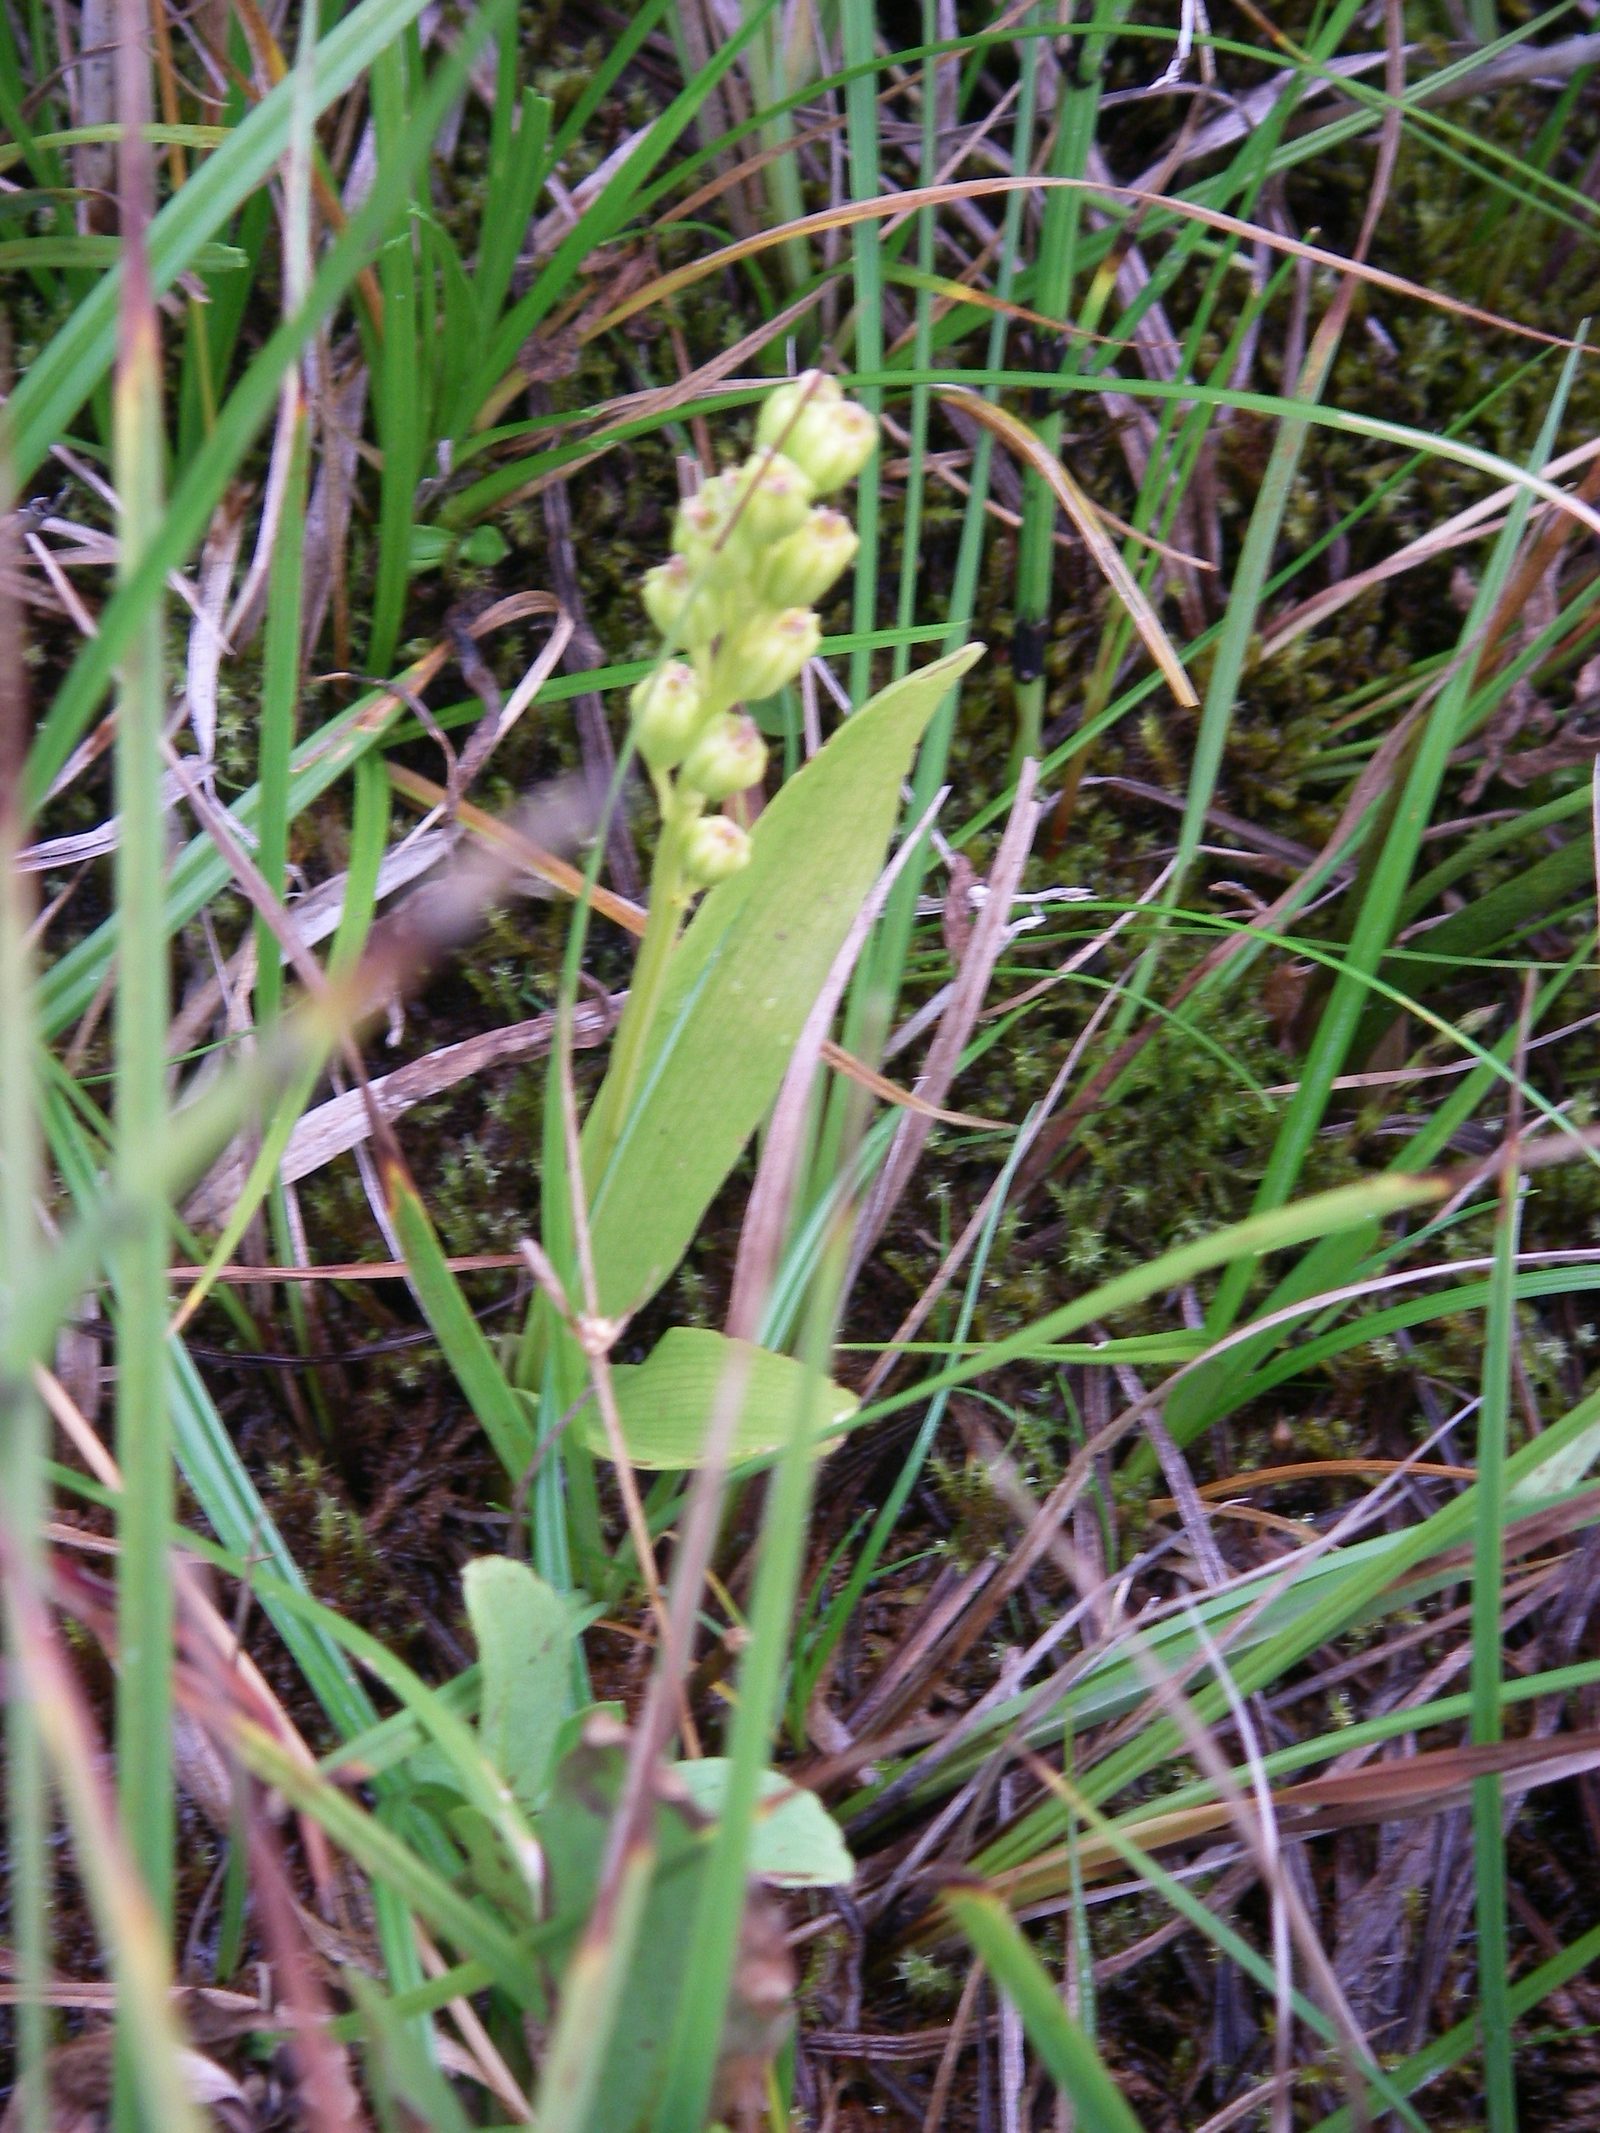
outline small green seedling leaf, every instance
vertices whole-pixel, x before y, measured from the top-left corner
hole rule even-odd
[[[764,1772],[750,1857],[750,1872],[779,1887],[847,1887],[854,1878],[854,1863],[839,1826],[815,1793],[793,1783],[779,1771]],[[714,1821],[719,1817],[731,1766],[726,1758],[706,1758],[677,1766],[675,1774],[701,1812]]]
[[[410,574],[415,575],[458,562],[480,568],[492,567],[503,561],[510,552],[509,544],[494,526],[479,526],[463,537],[450,529],[433,525],[412,525],[409,536],[407,568]]]
[[[463,1575],[465,1603],[479,1652],[482,1671],[480,1737],[484,1750],[524,1808],[531,1811],[545,1792],[560,1731],[569,1714],[570,1648],[574,1630],[563,1598],[524,1564],[501,1556],[469,1562]]]
[[[940,702],[985,649],[972,645],[901,678],[848,719],[810,763],[788,781],[754,827],[750,863],[707,893],[675,951],[639,1083],[641,1092],[602,1176],[590,1176],[592,1237],[601,1312],[616,1318],[637,1310],[665,1282],[688,1248],[707,1208],[774,1099],[809,1010],[882,864],[915,747]],[[585,1166],[599,1163],[600,1136],[585,1131]],[[603,1091],[590,1117],[606,1115]]]
[[[729,1456],[734,1464],[769,1455],[788,1443],[804,1399],[810,1402],[811,1428],[819,1436],[854,1413],[859,1401],[845,1388],[811,1372],[794,1359],[706,1328],[672,1327],[643,1364],[614,1367],[612,1380],[630,1461],[640,1468],[683,1470],[699,1466],[721,1384],[737,1364],[748,1374]],[[591,1402],[578,1425],[591,1450],[605,1457],[610,1451],[600,1415]]]

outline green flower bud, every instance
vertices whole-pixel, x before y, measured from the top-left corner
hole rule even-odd
[[[839,404],[844,396],[836,378],[812,368],[775,389],[762,405],[757,424],[757,439],[760,444],[788,453],[788,436],[799,415],[808,408]]]
[[[790,434],[789,454],[809,477],[817,494],[827,494],[853,481],[868,462],[877,446],[878,426],[875,418],[856,402],[842,402],[836,405],[809,408],[801,412]]]
[[[826,494],[844,486],[861,472],[877,446],[877,419],[857,403],[846,400],[836,380],[812,370],[776,390],[764,404],[756,427],[760,442],[778,447],[804,474],[817,494]]]
[[[755,787],[764,775],[768,750],[753,721],[746,717],[724,716],[714,720],[698,738],[682,761],[680,776],[683,784],[715,801]]]
[[[713,594],[703,587],[696,589],[696,572],[682,555],[676,555],[645,573],[641,583],[641,599],[649,618],[663,637],[689,647],[710,641],[719,631],[718,604]]]
[[[748,863],[751,855],[750,841],[746,833],[725,816],[701,816],[691,825],[685,836],[683,859],[685,873],[697,885],[709,887],[734,875]]]
[[[699,493],[680,504],[675,520],[672,546],[675,553],[685,559],[692,572],[697,575],[703,570],[719,571],[725,567],[726,549],[733,516],[734,495],[728,477],[722,476],[703,485]]]
[[[767,552],[758,582],[762,597],[779,607],[812,606],[834,586],[858,551],[859,539],[848,518],[833,508],[812,509],[804,524]]]
[[[784,538],[804,524],[812,499],[812,486],[800,469],[780,451],[764,451],[750,457],[732,478],[736,498],[734,509],[735,538],[741,540],[748,551],[756,551]]]
[[[817,616],[808,608],[792,607],[778,612],[760,611],[725,642],[720,664],[720,679],[730,695],[743,701],[760,701],[796,678],[820,646],[821,632]]]
[[[691,667],[675,660],[658,668],[635,686],[629,699],[638,751],[653,769],[666,771],[681,761],[690,748],[702,717],[703,701],[700,683]]]

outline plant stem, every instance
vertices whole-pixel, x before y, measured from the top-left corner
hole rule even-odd
[[[620,1138],[639,1079],[648,1040],[664,988],[671,956],[692,891],[683,873],[684,833],[691,819],[665,779],[656,780],[663,822],[653,862],[648,917],[605,1083],[595,1105],[590,1190],[596,1189]]]

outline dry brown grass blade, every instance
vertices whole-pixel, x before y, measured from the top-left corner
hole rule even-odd
[[[388,764],[388,775],[396,790],[429,809],[448,810],[487,848],[575,900],[584,893],[584,875],[581,869],[544,848],[513,823],[500,820],[467,801],[453,798],[446,788],[398,763]],[[643,908],[596,883],[587,893],[592,910],[637,936],[644,933],[645,915]]]
[[[1468,1803],[1474,1780],[1495,1773],[1510,1781],[1507,1789],[1522,1792],[1600,1768],[1600,1731],[1543,1740],[1517,1740],[1433,1750],[1276,1790],[1272,1797],[1283,1833],[1302,1838],[1352,1826],[1434,1816]],[[1211,1840],[1230,1825],[1232,1817],[1226,1804],[1208,1803],[1119,1824],[1123,1834],[1148,1852]],[[1059,1892],[1066,1869],[1066,1853],[1055,1851],[990,1878],[990,1886],[1015,1906]],[[1076,1849],[1083,1873],[1100,1878],[1122,1864],[1116,1850],[1092,1832],[1079,1832]]]
[[[150,2055],[144,2070],[151,2088],[159,2084],[171,2133],[202,2133],[200,2118],[184,2087],[185,2040],[179,2023],[166,1935],[130,1853],[109,1781],[110,1760],[64,1643],[31,1579],[19,1578],[13,1535],[0,1519],[0,1572],[9,1606],[10,1650],[16,1693],[31,1699],[75,1844],[81,1874],[103,1943],[118,1950],[118,2003],[143,2029]]]
[[[1185,569],[1214,575],[1219,567],[1212,561],[1143,531],[1111,511],[1096,506],[1100,522],[1139,547]],[[971,485],[957,469],[956,461],[966,462],[971,456],[963,448],[953,453],[929,452],[922,461],[927,478],[939,481],[965,499],[971,496]],[[985,516],[1014,532],[1021,530],[1021,513],[991,497],[984,498]],[[879,417],[884,434],[898,444],[910,446],[910,433],[887,415]],[[886,481],[904,478],[910,467],[909,457],[885,460],[881,470]],[[1074,538],[1059,528],[1052,537],[1057,546],[1070,549]]]
[[[1373,1478],[1402,1472],[1420,1478],[1436,1478],[1471,1483],[1477,1478],[1475,1468],[1425,1461],[1370,1458],[1329,1458],[1259,1469],[1198,1484],[1198,1495],[1209,1501],[1235,1496],[1254,1490],[1310,1480],[1342,1478]],[[1153,1499],[1151,1510],[1171,1509],[1170,1499]]]
[[[196,1579],[184,1578],[178,1583],[191,1644],[227,1671],[235,1688],[250,1699],[255,1717],[295,1761],[310,1771],[317,1760],[252,1658]],[[123,1476],[112,1455],[56,1378],[41,1366],[35,1366],[34,1383],[46,1407],[91,1474],[106,1488],[120,1494]],[[115,1557],[119,1549],[117,1541],[53,1523],[45,1535],[55,1546]],[[319,1888],[327,1889],[331,1881],[330,1855],[320,1829],[308,1821],[304,1830],[307,1859]]]
[[[1012,1130],[1012,1121],[998,1121],[936,1105],[860,1060],[829,1039],[823,1047],[823,1058],[827,1064],[882,1101],[929,1122],[957,1126],[966,1131],[1005,1133]]]
[[[330,979],[299,937],[292,918],[238,842],[232,818],[188,777],[184,764],[167,748],[169,766],[182,782],[189,805],[231,872],[235,883],[266,922],[305,989],[304,1012],[279,1056],[285,1063],[309,1037],[318,1045],[319,1059],[336,1050],[367,1107],[368,1135],[397,1171],[404,1170],[391,1128],[371,1098],[368,1075],[355,1032],[376,1009],[398,998],[442,952],[476,935],[486,910],[505,889],[507,870],[494,856],[480,853],[412,896],[374,932],[354,973]],[[570,780],[545,801],[549,815],[578,842],[588,827],[582,791]],[[210,1274],[191,1287],[170,1323],[174,1335],[186,1325],[210,1288]]]
[[[226,635],[225,618],[234,571],[243,538],[247,490],[237,483],[226,493],[213,515],[205,536],[196,576],[198,604],[190,629],[187,651],[185,686],[189,722],[201,761],[208,768],[214,759],[220,675],[224,653],[230,649]]]
[[[874,1400],[906,1357],[907,1348],[974,1248],[993,1212],[995,1200],[1005,1186],[1006,1172],[1002,1167],[911,1309],[896,1328],[861,1390],[863,1405]],[[1050,1086],[1021,1135],[1021,1154],[1049,1121],[1087,1047],[1112,1009],[1115,996],[1108,990],[1059,1067]]]
[[[936,275],[925,282],[920,276],[915,286],[930,288],[941,300],[940,316],[955,308],[966,306],[1036,328],[1060,340],[1121,351],[1133,345],[1129,336],[1101,334],[1040,312],[964,281]],[[914,342],[916,328],[911,326],[901,333],[886,353],[896,355]]]
[[[575,900],[586,892],[583,871],[544,849],[515,827],[462,800],[451,805],[446,789],[401,765],[389,764],[389,775],[397,790],[426,807],[445,807],[485,845]],[[936,1122],[984,1132],[1009,1132],[1009,1124],[931,1105],[828,1040],[822,1049],[825,1062],[881,1100]],[[637,937],[643,936],[646,910],[596,884],[587,892],[593,910]]]
[[[316,1771],[314,1758],[241,1648],[236,1629],[223,1622],[192,1563],[173,1558],[179,1627],[179,1661],[174,1674],[175,1752],[192,1798],[219,1831],[229,1831],[234,1821],[233,1791],[240,1778],[220,1725],[226,1716],[245,1716],[281,1745],[301,1770]],[[258,1797],[244,1813],[253,1900],[291,2022],[287,2039],[299,2076],[305,2120],[311,2133],[363,2133],[365,2122],[342,2049],[326,2034],[329,2011],[309,1955],[269,1805]],[[111,1654],[117,1645],[106,1588],[75,1567],[57,1562],[54,1577],[58,1602],[87,1625]],[[327,1839],[306,1816],[300,1822],[310,1864],[325,1904],[332,1905],[333,1873]]]
[[[1327,620],[1370,589],[1468,543],[1490,538],[1497,532],[1516,492],[1508,485],[1479,500],[1376,563],[1309,596],[1284,613],[1261,644],[1260,657],[1264,664],[1301,636]],[[1537,471],[1551,482],[1590,463],[1600,456],[1600,439],[1592,439],[1564,453]],[[1535,505],[1536,514],[1549,507]]]
[[[1258,244],[1479,325],[1567,351],[1580,345],[1568,337],[1547,333],[1391,273],[1255,223],[1164,194],[1098,182],[1040,175],[952,181],[832,207],[746,238],[656,278],[593,323],[590,338],[610,330],[639,311],[771,247],[854,226],[865,221],[906,215],[961,199],[994,197],[1020,190],[1070,189],[1104,200],[1157,209],[1251,244]]]
[[[573,415],[567,422],[553,422],[541,435],[547,444],[573,429],[590,428],[592,449],[515,487],[499,499],[496,508],[503,512],[519,502],[529,500],[554,483],[570,480],[622,441],[635,423],[664,415],[734,375],[753,356],[797,325],[841,279],[842,269],[823,276],[817,285],[728,347],[668,385],[619,396]],[[480,431],[491,426],[497,414],[523,389],[524,379],[518,373],[492,393],[472,425]]]
[[[455,653],[449,637],[438,639],[390,685],[384,685],[355,720],[325,737],[319,747],[308,751],[302,765],[339,754],[350,760],[368,735],[382,730],[394,713],[429,686]],[[465,626],[475,641],[534,615],[548,612],[549,594],[532,591],[514,594],[492,604]],[[342,674],[320,679],[343,679]]]
[[[839,134],[845,123],[842,115],[815,122],[773,146],[759,149],[722,169],[670,209],[655,226],[657,230],[666,229],[696,216],[718,199],[747,185],[765,169],[787,157]],[[884,93],[886,97],[898,93],[893,90]]]
[[[1030,426],[973,391],[960,387],[935,387],[933,396],[991,432],[1012,454],[1040,475],[1074,524],[1099,569],[1118,598],[1179,703],[1192,710],[1201,700],[1150,602],[1105,531],[1095,506],[1053,453],[1046,449]]]
[[[241,1704],[254,1716],[262,1691],[243,1685],[239,1636],[231,1629],[218,1636],[219,1619],[194,1565],[180,1560],[175,1565],[180,1617],[190,1634],[180,1681],[175,1741],[188,1733],[195,1748],[213,1764],[223,1792],[212,1812],[221,1811],[220,1829],[228,1832],[242,1814],[249,1863],[252,1903],[278,1989],[293,2018],[286,2043],[295,2071],[300,2106],[309,2133],[365,2133],[369,2123],[353,2080],[347,2050],[327,2032],[332,2013],[300,1918],[274,1808],[259,1788],[251,1788],[229,1755],[217,1717]],[[332,1884],[325,1836],[309,1817],[302,1818],[302,1837],[310,1838],[324,1904],[332,1908]],[[184,1697],[182,1675],[190,1675],[204,1704],[203,1716]],[[280,1716],[268,1690],[265,1711],[270,1722]]]
[[[233,1264],[217,1270],[213,1278],[222,1285],[275,1285],[281,1283],[349,1282],[409,1279],[410,1268],[401,1260],[329,1262],[280,1267]],[[519,1267],[524,1263],[519,1253],[492,1252],[446,1256],[442,1262],[454,1273],[500,1271]],[[168,1269],[172,1280],[194,1279],[206,1270],[196,1265],[179,1263]]]
[[[236,11],[245,37],[267,89],[276,88],[287,76],[289,70],[281,49],[256,0],[235,0]],[[318,207],[332,233],[343,234],[348,220],[344,206],[320,161],[313,164],[312,179]],[[376,271],[369,265],[360,270],[355,280],[374,331],[381,341],[384,329],[384,306]],[[252,102],[258,101],[260,93],[255,84],[235,71],[234,80]]]
[[[416,1105],[492,1068],[539,1058],[550,1049],[557,1017],[546,1014],[440,1048],[360,1088],[342,1091],[303,1115],[294,1128],[279,1164],[279,1177],[285,1185],[298,1182],[364,1141],[370,1134],[369,1102],[391,1124]],[[244,1147],[234,1146],[184,1205],[186,1220],[200,1228],[222,1222],[243,1184],[249,1159]],[[581,1002],[575,1013],[575,1041],[581,1046],[601,1043],[614,1025],[622,995],[605,1002]]]

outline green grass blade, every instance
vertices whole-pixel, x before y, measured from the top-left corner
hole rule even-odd
[[[161,741],[166,713],[164,599],[159,588],[144,604],[121,665],[115,773],[120,835],[116,865],[116,899],[123,926],[115,1006],[115,1177],[129,1213],[112,1257],[119,1337],[115,1436],[125,1489],[118,1524],[118,1631],[121,1665],[116,1714],[119,1791],[131,1851],[158,1921],[167,1927],[172,1916],[175,1809],[170,1751],[173,1612],[167,1549],[174,1508],[174,1483],[165,1382],[166,1208],[144,1174],[144,1154],[163,1138],[166,1123],[165,1054],[170,989],[162,910],[165,852]],[[125,585],[134,577],[159,524],[162,510],[161,353],[153,292],[146,271],[140,207],[150,198],[152,176],[147,145],[124,143],[122,185],[128,216],[116,384],[113,472],[120,499],[119,574]],[[139,2040],[125,2031],[125,2049],[136,2054]],[[138,71],[129,61],[122,72],[134,82]]]
[[[521,2008],[536,2008],[541,1997],[536,1969],[515,1938],[487,1908],[475,1903],[341,1789],[329,1783],[253,1724],[241,1723],[234,1731],[234,1746],[248,1770],[281,1793],[293,1808],[312,1817],[353,1861],[463,1952],[482,1963],[489,1977]]]
[[[1243,1256],[1254,1256],[1367,1223],[1388,1213],[1442,1199],[1444,1184],[1430,1178],[1384,1175],[1319,1194],[1237,1223],[1193,1243],[1184,1244],[1089,1291],[1018,1332],[987,1344],[978,1354],[862,1410],[856,1420],[863,1425],[921,1403],[938,1391],[970,1382],[1036,1349],[1038,1344],[1067,1338],[1090,1324]]]
[[[415,252],[414,202],[409,195],[414,167],[404,153],[408,124],[408,41],[398,38],[379,58],[372,75],[377,164],[374,186],[400,195],[406,212],[379,256],[379,273],[383,299],[383,337],[373,362],[373,405],[382,457],[377,542],[377,571],[365,658],[367,673],[388,672],[400,631],[408,585],[413,504],[424,448],[423,366],[432,352],[419,344],[419,282]]]
[[[852,71],[845,90],[850,189],[856,200],[875,198],[883,189],[878,146],[877,82],[873,70],[878,11],[869,0],[840,0],[844,59]],[[875,220],[860,224],[854,235],[855,341],[859,369],[871,373],[883,367],[883,300],[881,228]],[[856,502],[856,524],[859,540],[854,587],[853,626],[858,633],[870,630],[875,622],[879,571],[880,474],[876,456],[859,479]],[[861,650],[851,658],[848,688],[853,705],[860,707],[871,693],[870,655]],[[874,387],[861,391],[861,400],[875,415],[881,413],[883,395]]]
[[[984,1892],[962,1888],[945,1890],[942,1903],[984,1963],[997,1987],[1015,2007],[1030,2041],[1061,2094],[1070,2100],[1084,2133],[1139,2133],[1138,2122],[1094,2049],[1064,2005],[1058,1989],[998,1899]]]
[[[37,1077],[36,971],[30,932],[35,916],[31,881],[18,862],[29,837],[20,779],[29,722],[22,622],[15,593],[18,565],[7,418],[0,410],[0,1002],[0,1255],[0,1495],[3,1499],[7,1587],[21,1589],[21,1608],[42,1607],[43,1569],[41,1541],[48,1513],[44,1414],[29,1376],[29,1349],[41,1346],[37,1331],[19,1340],[15,1270],[33,1264],[44,1244],[37,1211],[43,1174]],[[14,1693],[5,1699],[6,1831],[12,1940],[20,1993],[14,2047],[21,2133],[48,2133],[48,2108],[41,2078],[48,2042],[50,1824],[43,1737],[30,1699]],[[24,1660],[16,1599],[8,1588],[5,1606],[5,1649],[8,1677],[21,1680]]]
[[[641,191],[659,161],[692,122],[707,89],[731,69],[761,27],[762,16],[744,24],[717,52],[699,77],[683,90],[655,120],[635,149],[561,241],[526,293],[507,311],[494,331],[465,401],[456,411],[452,434],[462,436],[514,370],[519,351],[534,330],[571,287],[579,265],[595,249],[613,238],[637,209]]]
[[[1024,474],[1023,521],[1018,543],[1013,659],[1018,724],[1013,769],[1041,753],[1044,692],[1043,654],[1049,626],[1050,595],[1055,563],[1056,500],[1042,476],[1030,466]],[[1096,0],[1091,24],[1071,54],[1069,83],[1063,90],[1049,169],[1052,177],[1083,178],[1094,137],[1106,45],[1127,10],[1128,0]],[[1031,308],[1064,323],[1068,317],[1076,272],[1082,195],[1059,189],[1045,198]],[[1054,457],[1059,456],[1065,411],[1055,406],[1034,425],[1042,447]]]
[[[1523,490],[1513,505],[1460,637],[1461,653],[1451,678],[1428,717],[1403,775],[1382,849],[1372,855],[1344,966],[1337,976],[1257,1195],[1258,1210],[1280,1203],[1299,1173],[1358,1024],[1370,981],[1391,941],[1400,906],[1455,740],[1474,674],[1473,650],[1510,573],[1531,502]],[[1242,1303],[1253,1269],[1242,1259],[1222,1277],[1207,1324],[1214,1337],[1228,1328]],[[1576,352],[1569,359],[1535,451],[1534,464],[1546,463],[1576,365]],[[1186,1417],[1179,1413],[1174,1422],[1182,1429]]]
[[[475,16],[459,45],[439,64],[419,102],[401,154],[390,164],[391,185],[373,191],[324,254],[303,305],[276,329],[233,391],[197,458],[185,469],[136,563],[98,618],[98,632],[82,650],[41,724],[27,762],[27,797],[31,806],[39,805],[91,719],[129,636],[139,629],[147,604],[200,538],[214,508],[276,402],[283,375],[330,318],[391,218],[405,203],[393,197],[393,187],[423,162],[438,126],[460,88],[504,1],[498,0]],[[216,167],[215,160],[176,197],[174,207]],[[319,45],[319,81],[333,38]],[[13,402],[14,407],[42,366],[36,363]],[[65,341],[69,326],[52,346],[52,353]],[[291,112],[284,106],[285,139]],[[363,0],[362,14],[377,1]]]
[[[150,229],[149,264],[154,293],[159,296],[192,266],[199,250],[249,197],[265,185],[285,151],[291,134],[294,82],[288,78],[268,93],[225,142],[164,207]],[[21,380],[11,402],[16,457],[15,480],[24,485],[113,364],[121,274],[113,272],[102,279]],[[319,117],[361,78],[380,52],[421,13],[426,0],[362,0],[319,41],[312,97],[314,114]],[[475,31],[466,40],[476,49]]]
[[[535,1439],[529,1416],[468,1305],[416,1190],[391,1159],[382,1164],[390,1217],[405,1255],[415,1293],[457,1379],[511,1480],[520,1481],[534,1457]]]
[[[1600,1961],[1600,1926],[1596,1926],[1510,1986],[1507,2014],[1517,2021]],[[1390,2070],[1390,2082],[1405,2095],[1413,2095],[1467,2057],[1478,2041],[1479,2027],[1475,2013],[1456,2025],[1419,2052]],[[1319,2121],[1314,2133],[1359,2133],[1358,2122],[1348,2106]]]
[[[1502,1170],[1485,1341],[1479,1423],[1472,1594],[1472,1739],[1479,1744],[1502,1739],[1502,1591],[1505,1525],[1505,1469],[1512,1375],[1517,1342],[1516,1285],[1521,1190],[1515,1170],[1509,1163]],[[1509,2000],[1510,1959],[1501,1780],[1494,1773],[1475,1780],[1473,1789],[1474,1877],[1488,2133],[1516,2133],[1517,2109]]]

